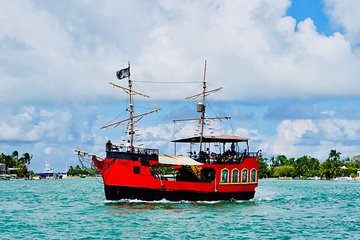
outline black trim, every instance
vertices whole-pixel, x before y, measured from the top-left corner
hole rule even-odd
[[[165,199],[171,201],[179,201],[183,200],[194,201],[206,201],[229,200],[249,200],[253,198],[255,194],[255,191],[247,192],[208,192],[182,191],[173,191],[157,189],[142,188],[130,187],[110,186],[104,185],[105,195],[107,200],[135,199],[149,201],[160,200]]]
[[[154,154],[149,155],[147,154],[137,153],[121,152],[107,151],[106,153],[106,157],[108,158],[112,158],[120,160],[132,160],[139,161],[139,158],[142,163],[148,163],[150,159],[151,160],[158,160],[158,155]]]

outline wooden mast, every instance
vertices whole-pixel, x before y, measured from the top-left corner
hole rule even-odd
[[[190,99],[195,99],[199,97],[202,97],[202,101],[198,103],[198,107],[197,112],[201,112],[201,116],[200,118],[196,118],[180,119],[173,120],[174,123],[180,121],[198,120],[201,125],[200,137],[199,142],[200,143],[199,150],[199,154],[202,150],[202,146],[204,135],[204,131],[205,119],[213,120],[230,119],[230,117],[217,117],[211,118],[205,117],[205,99],[209,94],[217,92],[222,89],[222,87],[218,87],[218,88],[207,91],[206,88],[207,88],[206,83],[207,60],[205,60],[204,70],[203,85],[203,90],[201,93],[186,97],[185,99],[189,100]]]
[[[133,153],[134,149],[133,142],[134,144],[134,138],[133,140],[134,132],[134,115],[133,98],[132,85],[132,81],[130,75],[128,77],[129,96],[129,110],[130,116],[129,121],[130,126],[129,126],[130,144],[130,153]],[[130,60],[128,63],[128,67],[130,70]]]
[[[132,81],[129,73],[128,78],[128,88],[123,87],[117,84],[111,83],[112,82],[108,83],[115,87],[119,88],[125,91],[129,96],[129,108],[127,109],[129,112],[129,118],[105,125],[105,126],[101,127],[101,129],[106,129],[110,127],[116,127],[120,124],[124,122],[129,121],[129,129],[128,133],[130,136],[130,141],[129,139],[130,144],[129,149],[130,153],[134,153],[134,133],[135,135],[134,127],[134,123],[138,121],[144,116],[148,114],[156,112],[160,110],[160,108],[157,108],[147,112],[137,115],[135,115],[134,103],[134,99],[133,96],[136,95],[140,95],[147,98],[151,98],[149,96],[138,92],[133,90],[132,87]],[[128,63],[128,68],[130,72],[130,60]]]
[[[201,125],[200,140],[200,147],[199,154],[202,150],[202,145],[204,129],[205,110],[205,105],[206,87],[206,74],[207,60],[205,60],[204,73],[203,84],[202,101],[201,117],[200,121]]]

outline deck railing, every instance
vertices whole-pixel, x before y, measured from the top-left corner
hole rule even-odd
[[[144,148],[136,147],[132,147],[134,148],[123,146],[111,145],[111,149],[110,147],[107,147],[106,151],[108,152],[115,153],[123,152],[128,153],[133,152],[131,153],[140,154],[146,154],[151,155],[156,154],[154,155],[159,155],[159,150],[157,149]]]

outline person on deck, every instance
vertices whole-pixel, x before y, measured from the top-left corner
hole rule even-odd
[[[109,152],[112,150],[112,145],[111,140],[107,140],[109,141],[106,143],[106,151]]]
[[[231,152],[234,153],[235,153],[235,146],[234,142],[232,142],[231,147]]]
[[[126,147],[126,151],[129,152],[130,152],[130,140],[127,140],[125,147]]]
[[[198,159],[198,157],[196,153],[196,151],[194,151],[193,155],[193,159],[196,160]]]

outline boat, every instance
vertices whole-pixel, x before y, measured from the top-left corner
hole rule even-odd
[[[144,116],[159,110],[158,108],[146,113],[134,115],[133,94],[147,96],[136,92],[132,89],[132,81],[130,75],[130,62],[127,68],[117,72],[118,78],[125,75],[128,79],[128,84],[126,88],[113,83],[111,85],[122,89],[129,94],[129,118],[103,126],[102,128],[115,127],[125,122],[129,122],[129,129],[127,133],[129,139],[127,146],[114,144],[109,140],[106,144],[105,149],[106,157],[104,158],[77,150],[77,154],[81,156],[87,155],[91,156],[94,165],[100,172],[103,180],[105,196],[107,200],[135,199],[149,201],[159,200],[178,201],[207,201],[230,200],[249,200],[253,198],[258,184],[258,162],[260,151],[250,153],[249,146],[249,139],[243,137],[222,135],[218,136],[204,134],[205,121],[228,119],[230,117],[223,117],[207,118],[205,112],[205,99],[208,95],[222,89],[207,90],[206,81],[206,61],[205,61],[203,85],[203,91],[186,99],[195,99],[200,96],[202,100],[196,108],[201,117],[190,119],[179,119],[173,121],[197,121],[201,128],[199,135],[173,140],[175,151],[173,155],[161,154],[157,148],[145,148],[134,145],[134,123]],[[189,150],[187,155],[177,155],[176,150],[179,144],[189,144]]]
[[[62,179],[62,174],[55,172],[55,171],[49,164],[46,160],[44,170],[41,172],[36,174],[41,178],[39,179]]]

